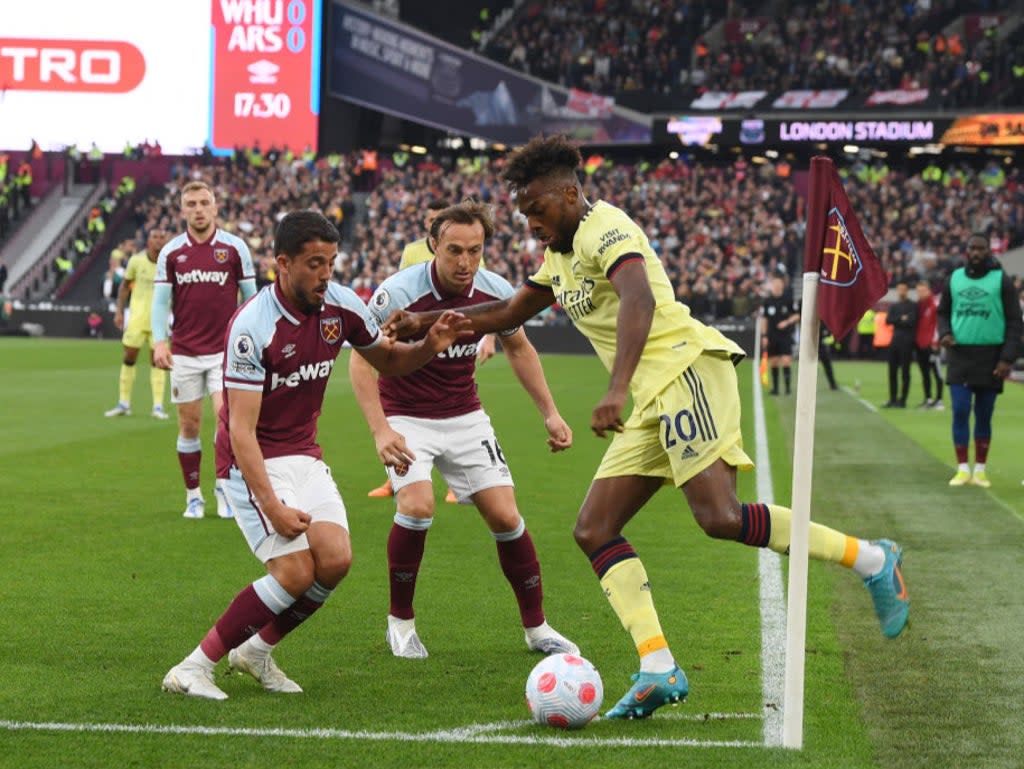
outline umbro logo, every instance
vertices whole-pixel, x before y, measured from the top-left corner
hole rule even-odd
[[[687,445],[684,451],[680,454],[680,459],[689,459],[694,458],[698,456],[698,451],[697,453],[691,445]]]

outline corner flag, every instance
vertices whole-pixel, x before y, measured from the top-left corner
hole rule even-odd
[[[888,290],[889,278],[867,241],[856,217],[834,164],[828,157],[816,156],[811,161],[804,272],[819,272],[818,307],[820,317],[838,341],[842,339],[855,327],[857,322]]]
[[[842,339],[873,304],[886,293],[888,277],[865,239],[832,161],[820,155],[811,160],[801,312],[801,327],[794,438],[786,650],[783,715],[783,746],[800,749],[803,739],[804,683],[809,536],[813,470],[817,372],[820,318],[837,339]]]

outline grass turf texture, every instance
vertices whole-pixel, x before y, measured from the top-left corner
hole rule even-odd
[[[9,567],[2,584],[0,721],[156,727],[138,734],[0,728],[0,766],[352,766],[632,766],[639,762],[688,762],[704,767],[1014,766],[1022,734],[1019,700],[1020,654],[1013,640],[1022,618],[1014,593],[1020,573],[1021,521],[981,489],[948,490],[949,468],[915,441],[916,414],[874,414],[846,394],[824,392],[819,407],[815,518],[863,536],[893,536],[908,546],[907,574],[914,603],[911,633],[893,644],[882,639],[860,582],[840,568],[811,564],[804,751],[763,749],[761,718],[701,719],[703,713],[762,713],[756,551],[702,536],[675,490],[664,489],[625,531],[647,565],[666,634],[692,682],[689,702],[644,722],[598,722],[573,735],[527,724],[522,686],[537,657],[526,651],[512,594],[499,572],[493,542],[474,509],[439,504],[417,592],[417,627],[432,656],[425,661],[395,660],[383,641],[387,594],[384,548],[394,503],[364,497],[383,478],[366,428],[350,393],[343,359],[332,378],[319,435],[348,507],[355,552],[354,570],[320,613],[281,645],[274,657],[307,692],[292,698],[264,693],[252,679],[217,675],[230,700],[216,704],[159,692],[160,679],[198,640],[238,590],[263,572],[231,521],[181,519],[184,500],[174,449],[175,427],[149,418],[148,377],[141,362],[131,418],[103,419],[116,397],[120,346],[112,342],[0,339],[5,553]],[[518,484],[517,499],[541,555],[548,620],[576,641],[603,674],[607,707],[626,689],[636,656],[569,532],[605,443],[589,434],[589,413],[606,386],[607,377],[595,358],[545,356],[548,380],[578,442],[569,453],[548,454],[541,420],[500,356],[479,370],[481,393]],[[788,500],[790,401],[767,403],[776,500]],[[1000,399],[990,473],[997,492],[1023,437],[1002,429],[1020,392]],[[204,491],[212,507],[212,418],[205,422]],[[754,499],[752,473],[741,477],[741,499]],[[750,369],[740,368],[741,391],[749,405]],[[466,727],[500,722],[513,725],[473,734]],[[751,409],[746,408],[744,432],[752,444]],[[925,415],[948,426],[949,413]]]

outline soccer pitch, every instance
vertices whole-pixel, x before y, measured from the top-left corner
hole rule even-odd
[[[0,625],[0,767],[404,766],[443,767],[629,766],[651,762],[709,767],[995,767],[1019,765],[1023,658],[1016,639],[1024,614],[1017,590],[1024,533],[1019,454],[1024,445],[1024,392],[1013,386],[999,402],[990,468],[994,489],[948,489],[949,413],[874,413],[850,393],[820,393],[813,517],[857,535],[894,537],[907,547],[905,569],[913,602],[910,630],[894,643],[882,638],[860,582],[837,567],[810,564],[804,751],[765,747],[781,702],[764,702],[759,552],[704,537],[676,491],[664,489],[625,531],[647,566],[666,635],[692,683],[689,701],[643,722],[596,722],[579,732],[560,732],[528,723],[522,685],[538,657],[526,650],[512,594],[500,573],[492,540],[474,509],[439,503],[417,591],[417,627],[431,654],[426,660],[393,659],[384,642],[387,587],[384,547],[394,503],[364,496],[383,476],[339,358],[320,423],[320,438],[348,507],[355,554],[353,570],[318,616],[281,644],[274,657],[307,693],[293,697],[265,693],[248,677],[217,675],[230,700],[215,703],[161,693],[160,679],[198,640],[239,589],[262,573],[232,521],[182,519],[183,496],[174,448],[175,426],[148,418],[148,380],[141,362],[132,418],[104,419],[101,413],[115,401],[120,348],[115,342],[0,339],[5,564]],[[501,356],[479,370],[480,390],[517,483],[517,499],[542,559],[547,616],[602,672],[608,706],[627,688],[636,656],[571,536],[572,521],[605,445],[588,431],[590,410],[606,388],[608,378],[595,357],[544,356],[549,382],[577,443],[568,453],[548,454],[541,420]],[[788,501],[793,401],[773,398],[764,404],[775,500]],[[862,380],[861,399],[881,403],[882,367],[839,363],[840,381]],[[740,367],[748,450],[755,452],[750,365]],[[204,439],[204,490],[210,500],[212,473],[209,414]],[[741,499],[756,498],[755,474],[741,475]]]

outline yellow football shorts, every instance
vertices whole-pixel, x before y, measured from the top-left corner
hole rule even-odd
[[[140,349],[146,344],[151,344],[152,333],[149,324],[138,324],[129,322],[124,329],[122,337],[122,344],[127,347]]]
[[[740,423],[741,408],[735,367],[727,354],[705,351],[655,398],[643,408],[635,409],[625,423],[623,432],[615,435],[595,475],[600,478],[634,475],[664,477],[665,481],[679,487],[720,458],[730,465],[746,471],[753,468],[753,462],[743,450]]]

